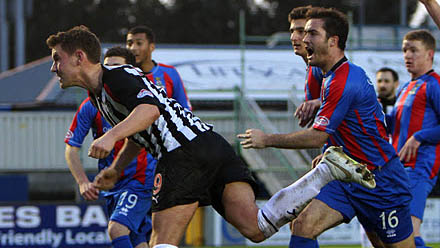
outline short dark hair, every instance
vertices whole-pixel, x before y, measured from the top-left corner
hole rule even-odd
[[[392,75],[394,81],[398,81],[399,79],[399,77],[396,71],[390,68],[386,67],[383,67],[379,69],[376,73],[376,74],[380,72],[390,72]]]
[[[321,19],[325,22],[323,27],[327,34],[327,38],[334,36],[338,36],[339,38],[338,47],[343,50],[345,50],[349,29],[348,21],[346,15],[334,8],[329,8],[315,7],[311,8],[307,11],[306,18],[309,19]]]
[[[434,52],[436,47],[436,43],[435,39],[431,33],[427,30],[419,29],[421,30],[414,30],[409,32],[404,36],[403,40],[409,40],[413,41],[414,40],[418,40],[422,42],[425,46],[427,49],[434,50]]]
[[[128,34],[134,34],[143,33],[145,34],[147,39],[149,42],[150,43],[155,43],[155,35],[152,29],[146,26],[140,25],[141,26],[136,26],[132,28],[128,31]]]
[[[302,19],[304,19],[306,18],[306,14],[309,9],[312,8],[312,5],[307,5],[309,6],[304,6],[293,8],[290,12],[288,16],[288,20],[289,24],[292,20]]]
[[[100,42],[97,36],[93,33],[84,25],[79,25],[81,26],[76,26],[64,32],[59,32],[55,34],[50,35],[46,41],[46,43],[51,49],[60,44],[62,49],[71,55],[78,49],[83,50],[86,54],[90,62],[95,63],[95,64],[100,62],[101,54],[101,47]]]
[[[125,59],[126,63],[126,64],[135,65],[136,63],[136,59],[134,55],[129,49],[118,46],[108,49],[104,56],[104,58],[115,56],[122,57]]]

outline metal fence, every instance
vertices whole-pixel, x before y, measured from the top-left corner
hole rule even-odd
[[[0,112],[0,172],[44,172],[69,171],[65,161],[64,152],[65,147],[64,138],[75,112],[35,111],[37,112]],[[244,132],[246,128],[259,128],[271,133],[280,133],[291,132],[299,127],[293,117],[293,111],[263,111],[252,98],[237,97],[234,111],[195,111],[196,115],[206,122],[214,125],[214,130],[222,135],[232,144],[239,144],[236,135],[240,132]],[[242,155],[260,179],[268,185],[269,191],[273,193],[295,180],[308,170],[311,157],[307,152],[277,149],[264,149],[258,150],[241,150]],[[80,156],[85,169],[89,171],[96,170],[98,161],[87,156],[87,150],[92,141],[90,133],[83,144]]]

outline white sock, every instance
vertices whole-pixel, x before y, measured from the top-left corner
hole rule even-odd
[[[328,167],[325,163],[320,163],[313,169],[292,184],[282,189],[272,196],[269,200],[258,212],[258,224],[259,228],[264,234],[267,239],[274,234],[282,226],[296,218],[309,202],[319,193],[321,188],[334,179]]]
[[[152,247],[155,248],[178,248],[178,247],[173,245],[167,244],[159,244]]]

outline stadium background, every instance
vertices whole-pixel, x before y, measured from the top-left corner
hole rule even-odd
[[[105,44],[104,49],[117,44],[123,44],[127,27],[145,23],[154,29],[158,37],[157,49],[153,55],[154,59],[176,66],[183,79],[196,114],[215,126],[232,144],[236,144],[235,134],[247,127],[259,127],[272,132],[288,132],[299,128],[291,114],[296,105],[301,102],[305,68],[302,61],[293,54],[289,42],[287,14],[293,7],[310,4],[341,9],[350,16],[351,28],[347,54],[354,62],[363,66],[373,80],[375,70],[384,65],[397,69],[402,83],[409,78],[403,66],[400,49],[401,38],[411,27],[429,28],[438,39],[438,30],[417,6],[417,1],[405,0],[359,1],[285,1],[183,0],[177,1],[56,0],[0,0],[0,121],[0,184],[4,190],[0,194],[0,247],[108,247],[105,229],[105,214],[100,205],[87,203],[82,200],[65,163],[63,138],[75,110],[86,94],[81,89],[72,89],[62,92],[49,72],[50,60],[45,42],[48,35],[82,23],[89,26]],[[264,200],[273,192],[297,178],[307,170],[309,161],[318,151],[282,151],[271,149],[264,151],[241,151],[236,149],[248,163],[261,183],[260,199]],[[247,246],[251,245],[215,215],[209,207],[200,211],[188,231],[183,245],[214,245],[218,246],[237,245]],[[440,192],[437,184],[430,200],[422,232],[433,242],[440,243],[440,205],[437,198]],[[341,226],[323,235],[322,244],[332,244],[340,248],[344,242],[359,246],[358,224]],[[286,245],[288,241],[288,227],[273,241],[262,245]],[[88,158],[83,151],[82,160],[91,177],[96,171],[96,161]],[[438,68],[437,60],[433,68]]]

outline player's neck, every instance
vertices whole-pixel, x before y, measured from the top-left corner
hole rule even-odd
[[[426,67],[422,69],[424,70],[419,70],[418,72],[414,73],[410,73],[411,79],[413,80],[420,77],[421,76],[428,73],[428,72],[432,70],[432,66],[430,67]]]
[[[153,68],[155,64],[154,63],[151,59],[147,59],[149,60],[144,61],[141,66],[142,71],[145,72],[150,72]]]
[[[101,91],[102,85],[102,73],[103,71],[100,63],[92,65],[91,64],[87,71],[84,72],[83,76],[83,80],[87,89],[95,94],[97,94]]]
[[[321,68],[324,74],[324,75],[328,73],[339,61],[345,57],[345,54],[340,52],[336,53],[329,53],[326,65]]]

